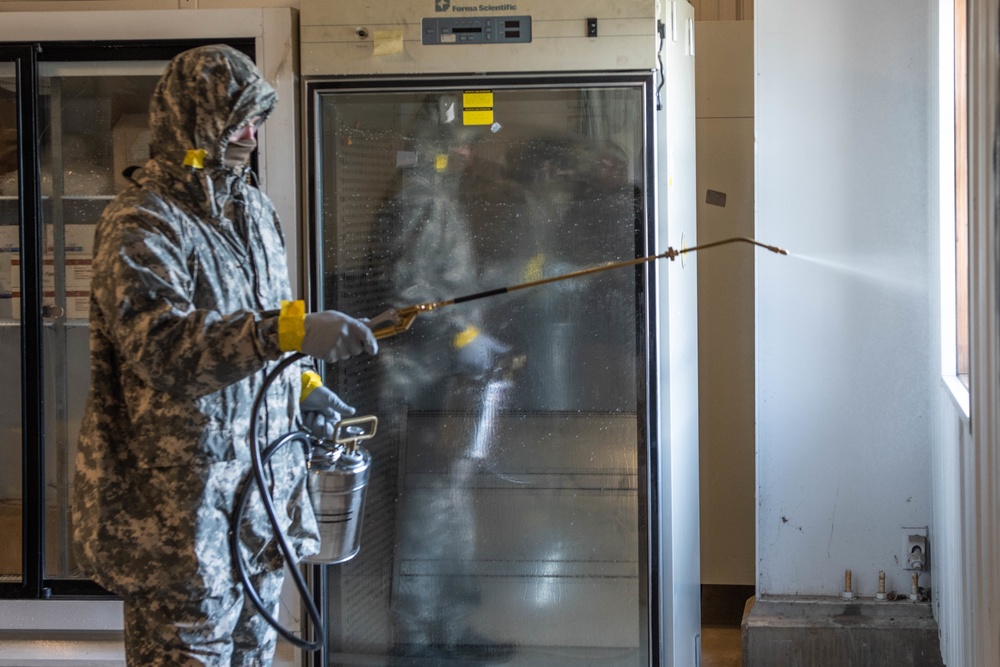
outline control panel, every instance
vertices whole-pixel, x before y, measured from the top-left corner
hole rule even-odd
[[[493,16],[486,17],[452,18],[423,18],[422,23],[422,41],[423,45],[455,44],[531,43],[531,16]]]

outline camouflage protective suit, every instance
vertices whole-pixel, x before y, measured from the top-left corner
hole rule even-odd
[[[189,50],[173,60],[158,83],[150,106],[151,156],[132,184],[108,206],[97,226],[91,301],[91,389],[81,431],[75,483],[74,535],[83,572],[125,600],[126,649],[129,665],[269,665],[276,635],[252,608],[234,579],[227,538],[237,488],[250,467],[248,435],[253,400],[269,370],[281,356],[274,310],[291,297],[283,238],[273,206],[267,197],[244,181],[244,168],[227,168],[222,161],[230,133],[254,119],[266,119],[277,96],[248,58],[230,47],[218,45]],[[276,509],[291,543],[301,556],[317,552],[318,532],[305,487],[302,449],[288,445],[269,464]],[[240,532],[249,568],[264,600],[276,606],[284,565],[256,493]],[[295,428],[302,368],[294,364],[271,388],[259,424],[269,441]],[[202,168],[182,164],[191,149],[204,149]]]

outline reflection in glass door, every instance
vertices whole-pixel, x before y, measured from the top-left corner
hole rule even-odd
[[[354,561],[328,569],[329,665],[369,664],[373,656],[388,656],[393,665],[464,664],[487,660],[517,665],[647,665],[649,660],[646,496],[644,290],[643,269],[627,268],[451,306],[418,316],[409,332],[384,340],[377,358],[352,360],[329,369],[327,381],[362,414],[377,414],[380,434],[371,443],[375,471],[369,487],[361,552]],[[520,86],[498,82],[469,91],[454,87],[351,90],[316,84],[314,140],[317,287],[323,306],[370,318],[384,309],[433,302],[646,255],[646,82],[633,80],[588,84],[576,81]]]

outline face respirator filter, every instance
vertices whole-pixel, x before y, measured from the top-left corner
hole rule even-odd
[[[248,140],[230,140],[226,147],[223,158],[224,163],[227,167],[234,168],[241,167],[248,164],[250,156],[257,145],[255,140],[252,139]]]

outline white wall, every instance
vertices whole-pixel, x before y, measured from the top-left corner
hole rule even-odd
[[[902,527],[930,523],[930,455],[934,434],[931,319],[932,213],[929,209],[931,0],[845,0],[820,4],[796,0],[759,0],[756,6],[756,191],[758,240],[789,248],[792,257],[757,254],[757,594],[839,594],[846,569],[852,569],[855,594],[874,595],[879,569],[886,572],[888,588],[908,592],[909,576],[902,568]]]

